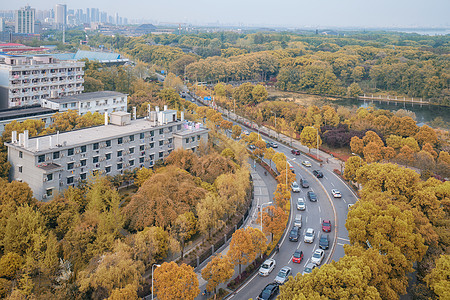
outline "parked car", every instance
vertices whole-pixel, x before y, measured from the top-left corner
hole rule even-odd
[[[316,249],[311,258],[311,262],[317,265],[319,265],[321,264],[324,257],[324,250],[320,249]]]
[[[303,272],[302,271],[302,275],[308,274],[312,273],[312,270],[317,267],[316,266],[314,263],[308,263],[305,268]]]
[[[297,203],[297,210],[303,211],[306,210],[306,203],[304,199],[305,198],[298,198]]]
[[[278,144],[274,142],[271,142],[271,147],[274,148],[278,148]]]
[[[313,175],[317,177],[318,178],[323,178],[323,173],[319,170],[313,170]]]
[[[329,244],[328,235],[324,234],[321,234],[319,242],[319,246],[320,248],[325,250],[329,248]]]
[[[300,155],[300,153],[301,155],[300,150],[293,149],[292,148],[291,153],[295,155]]]
[[[334,198],[340,198],[342,197],[340,191],[336,189],[332,189],[331,192]]]
[[[317,201],[317,195],[312,191],[308,191],[307,194],[309,200],[314,202]]]
[[[270,283],[267,285],[265,287],[262,291],[257,298],[257,300],[266,300],[275,299],[279,292],[279,286],[277,283],[273,282],[274,283]]]
[[[303,161],[302,164],[307,167],[311,167],[312,166],[310,162],[308,161]]]
[[[289,241],[292,241],[297,242],[299,238],[300,232],[300,228],[296,226],[292,228],[289,235]]]
[[[300,180],[300,184],[302,188],[309,188],[309,184],[307,180],[302,178]]]
[[[297,182],[295,181],[293,182],[292,182],[291,186],[292,192],[300,192],[300,188]]]
[[[291,268],[287,266],[284,266],[279,272],[274,281],[280,284],[284,284],[289,278],[287,277],[291,275]]]
[[[249,148],[252,150],[256,149],[256,146],[252,144],[248,146],[250,147]]]
[[[312,243],[314,242],[315,234],[314,229],[312,228],[308,228],[305,233],[304,240],[305,243]]]
[[[331,230],[331,221],[329,220],[323,220],[322,223],[322,230],[325,232],[330,232]]]
[[[296,250],[293,255],[292,259],[293,263],[301,263],[301,262],[303,258],[303,252],[300,250]]]
[[[267,276],[272,272],[276,265],[276,261],[273,259],[267,259],[262,265],[259,270],[259,275],[263,276]]]

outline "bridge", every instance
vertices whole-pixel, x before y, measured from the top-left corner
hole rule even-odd
[[[363,96],[358,96],[357,99],[364,102],[369,101],[373,103],[374,101],[380,103],[384,102],[389,104],[390,103],[403,103],[404,105],[409,104],[413,105],[416,104],[421,106],[425,105],[429,105],[432,103],[428,100],[424,100],[421,98],[410,98],[394,96],[384,96],[378,95],[380,96],[368,95],[364,94]]]

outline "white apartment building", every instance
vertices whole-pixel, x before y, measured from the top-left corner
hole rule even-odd
[[[23,33],[30,34],[35,33],[35,9],[30,7],[31,6],[24,6],[26,7],[20,9],[16,11],[15,16],[15,33]]]
[[[163,160],[172,150],[180,148],[190,149],[195,152],[202,140],[206,142],[208,138],[208,130],[198,123],[185,122],[183,112],[178,120],[176,110],[168,110],[165,105],[164,111],[152,111],[147,118],[131,120],[131,114],[124,112],[115,112],[111,114],[110,122],[108,124],[108,114],[105,114],[105,125],[39,137],[29,138],[27,131],[20,133],[17,140],[17,132],[12,132],[12,141],[4,144],[8,147],[8,160],[12,166],[10,174],[11,180],[27,182],[31,189],[36,199],[45,201],[70,186],[74,186],[86,180],[92,172],[112,176],[143,167],[150,168],[159,160]]]
[[[4,109],[17,106],[23,106],[35,104],[40,104],[41,99],[54,98],[70,95],[80,94],[83,90],[84,74],[83,68],[85,63],[81,61],[59,61],[50,56],[36,56],[32,57],[11,55],[0,55],[0,109]]]
[[[42,107],[58,110],[60,112],[65,112],[69,110],[77,110],[79,115],[83,115],[89,112],[93,113],[97,112],[101,114],[105,112],[109,114],[116,111],[120,111],[127,112],[127,94],[111,91],[100,91],[96,92],[84,93],[52,99],[43,99],[41,103]]]

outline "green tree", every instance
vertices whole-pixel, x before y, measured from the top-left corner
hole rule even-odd
[[[316,148],[321,146],[322,142],[321,138],[316,129],[317,128],[315,128],[311,126],[304,127],[300,135],[300,140],[301,144],[308,147],[310,152],[312,148]]]

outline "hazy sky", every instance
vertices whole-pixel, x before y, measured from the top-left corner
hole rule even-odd
[[[255,0],[152,0],[144,1],[130,0],[126,1],[122,0],[75,0],[62,1],[44,0],[17,0],[11,1],[1,0],[0,10],[13,10],[28,4],[37,9],[49,9],[58,3],[67,4],[69,8],[80,8],[93,7],[106,11],[112,15],[118,12],[120,16],[130,19],[146,19],[155,22],[184,22],[198,24],[210,23],[277,26],[324,28],[325,27],[400,27],[417,26],[432,27],[441,26],[450,27],[450,0],[380,0],[376,1],[364,0]]]

